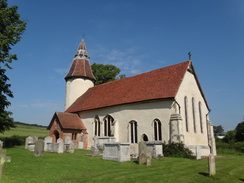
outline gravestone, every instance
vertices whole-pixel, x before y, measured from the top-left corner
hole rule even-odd
[[[64,139],[64,144],[69,144],[69,143],[71,140],[72,139],[68,136],[67,135]]]
[[[3,148],[3,141],[0,140],[0,149]]]
[[[62,139],[60,137],[57,141],[58,145],[58,153],[63,153],[64,151],[64,143]]]
[[[35,146],[34,153],[35,151],[34,155],[37,156],[43,156],[44,148],[44,140],[40,139],[35,143]]]
[[[103,159],[105,160],[109,160],[121,162],[129,161],[131,160],[130,155],[130,143],[112,142],[108,143],[104,143]]]
[[[39,139],[35,136],[30,136],[26,138],[25,145],[25,149],[27,149],[31,151],[34,151],[35,146],[35,142]]]
[[[198,159],[196,160],[201,159],[201,147],[199,146],[197,146],[195,147],[196,151],[195,149],[196,155],[196,159]]]
[[[50,136],[48,136],[44,138],[44,151],[47,152],[48,150],[48,144],[51,143],[52,143],[52,137]]]
[[[65,152],[74,153],[74,143],[71,141],[67,142],[69,143],[64,144],[64,150]]]
[[[148,153],[147,148],[146,142],[145,141],[141,141],[140,143],[139,141],[139,164],[147,163],[147,161],[150,161],[151,157],[151,153]]]
[[[147,148],[147,152],[151,152],[152,157],[155,158],[159,158],[163,157],[163,146],[162,142],[156,141],[148,141],[150,142],[146,142]]]
[[[2,170],[3,166],[5,162],[11,162],[11,158],[6,156],[6,150],[4,149],[2,149],[3,144],[1,140],[0,153],[0,180],[1,182]]]
[[[84,143],[82,142],[78,142],[78,149],[83,149],[84,147]]]
[[[151,161],[152,157],[151,152],[148,152],[146,156],[146,164],[147,166],[151,166]]]
[[[138,156],[138,144],[136,143],[134,144],[130,144],[130,156],[133,158],[137,158]]]
[[[93,139],[94,141],[94,146],[92,146],[91,151],[91,156],[99,156],[100,155],[99,150],[97,146],[97,143],[98,139],[96,135]]]
[[[208,164],[209,176],[212,176],[216,174],[215,159],[214,155],[212,154],[210,154],[208,158]]]

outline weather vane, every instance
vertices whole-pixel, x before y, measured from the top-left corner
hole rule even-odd
[[[192,57],[191,52],[188,53],[189,59],[190,61],[191,59],[191,55]]]

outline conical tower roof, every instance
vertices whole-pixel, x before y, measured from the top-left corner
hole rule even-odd
[[[85,41],[82,39],[81,43],[80,43],[76,52],[74,56],[74,58],[72,64],[68,73],[65,77],[66,82],[68,79],[75,78],[84,78],[89,79],[94,81],[96,80],[92,72],[92,70],[90,64],[89,58],[90,58],[87,51]]]

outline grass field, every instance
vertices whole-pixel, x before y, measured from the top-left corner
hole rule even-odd
[[[207,176],[208,170],[207,159],[196,160],[179,158],[173,158],[153,159],[151,168],[144,165],[138,165],[137,161],[133,161],[121,163],[110,161],[106,161],[99,157],[92,157],[85,155],[91,152],[88,150],[75,150],[75,153],[71,154],[67,153],[60,154],[50,153],[44,153],[44,157],[35,157],[33,152],[28,151],[21,147],[11,148],[7,149],[7,155],[11,157],[12,161],[9,163],[5,163],[3,168],[2,183],[66,183],[89,182],[107,182],[105,183],[114,182],[136,182],[140,183],[149,182],[159,182],[174,183],[178,182],[187,183],[193,182],[202,183],[210,183],[214,182],[227,183],[244,182],[244,156],[230,156],[226,158],[216,158],[217,175],[211,177]]]
[[[3,132],[5,133],[0,133],[0,137],[9,137],[14,135],[23,136],[31,136],[44,137],[49,135],[49,131],[47,130],[45,129],[47,128],[35,126],[23,125],[18,124],[16,128],[12,128],[8,131]]]

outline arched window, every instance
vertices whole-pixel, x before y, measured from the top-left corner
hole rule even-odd
[[[192,101],[192,111],[193,123],[194,131],[196,134],[196,125],[195,112],[195,100],[193,96]]]
[[[95,132],[94,135],[96,136],[100,136],[101,134],[101,124],[100,120],[98,116],[96,116],[94,120],[95,129],[94,132]]]
[[[185,95],[184,101],[185,115],[185,120],[186,130],[188,133],[188,101],[186,96]]]
[[[138,142],[137,133],[137,122],[135,121],[131,121],[130,123],[129,121],[130,129],[130,142],[133,143],[137,143]]]
[[[148,141],[148,136],[145,134],[142,135],[142,140],[144,141]]]
[[[114,121],[113,117],[112,117],[109,115],[107,115],[104,119],[104,136],[114,136]]]
[[[203,133],[203,129],[202,118],[202,111],[201,102],[199,102],[199,115],[200,125],[201,133]]]
[[[161,141],[162,139],[162,125],[160,121],[161,120],[155,119],[153,123],[154,123],[154,140],[157,141]]]

